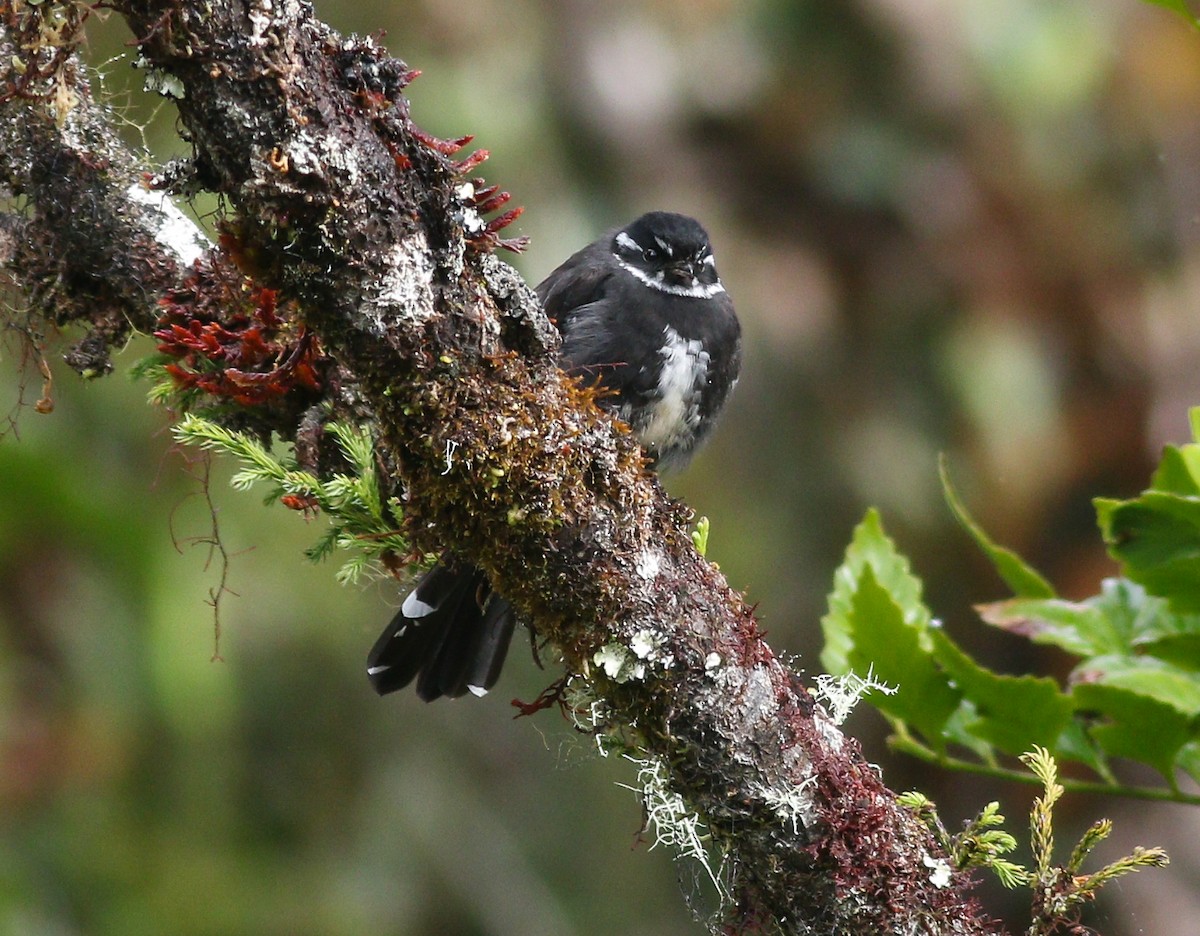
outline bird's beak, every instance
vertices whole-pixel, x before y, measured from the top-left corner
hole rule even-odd
[[[664,278],[669,284],[681,286],[688,286],[694,283],[696,279],[696,272],[692,263],[688,260],[679,260],[667,265],[664,270]]]

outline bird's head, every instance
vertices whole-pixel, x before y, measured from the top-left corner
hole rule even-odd
[[[672,295],[705,299],[724,292],[717,271],[707,232],[698,222],[687,216],[666,212],[649,212],[615,233],[612,243],[612,253],[622,268],[650,287]]]

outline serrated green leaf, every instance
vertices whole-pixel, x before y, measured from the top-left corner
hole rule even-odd
[[[879,695],[872,697],[872,704],[887,715],[900,719],[921,733],[931,745],[940,750],[944,747],[944,725],[958,706],[959,694],[949,683],[932,656],[919,626],[906,621],[904,612],[886,588],[877,581],[873,566],[866,564],[862,569],[848,615],[851,641],[848,659],[851,670],[862,675],[872,671],[875,679],[898,687],[898,691],[891,696]]]
[[[956,519],[990,560],[997,572],[1016,596],[1027,598],[1053,598],[1056,594],[1053,586],[1014,551],[995,543],[972,517],[954,488],[950,479],[946,458],[942,456],[939,460],[939,472],[945,499]]]
[[[975,733],[973,727],[978,718],[974,705],[969,700],[963,700],[942,729],[947,744],[957,744],[973,752],[983,763],[994,766],[998,763],[995,747]]]
[[[1108,624],[1099,610],[1083,602],[1073,602],[1060,599],[1031,599],[1017,598],[999,602],[977,605],[976,610],[986,623],[1038,643],[1056,645],[1075,655],[1084,657],[1113,650],[1122,645],[1114,643]]]
[[[1179,613],[1173,610],[1165,599],[1150,594],[1138,583],[1122,578],[1109,578],[1102,582],[1100,595],[1085,602],[1102,614],[1111,627],[1114,639],[1108,648],[1097,642],[1097,653],[1137,654],[1166,660],[1187,669],[1200,670],[1200,615]]]
[[[1088,766],[1107,782],[1114,785],[1118,783],[1103,755],[1086,731],[1084,725],[1077,719],[1072,719],[1067,724],[1055,743],[1053,749],[1054,756],[1061,761],[1073,761]]]
[[[1200,634],[1200,615],[1187,615],[1174,612],[1167,601],[1157,596],[1151,595],[1138,583],[1122,578],[1109,578],[1101,582],[1101,595],[1088,601],[1100,610],[1126,634],[1128,646],[1146,652],[1146,647],[1165,638]]]
[[[1150,488],[1157,491],[1188,496],[1200,495],[1200,447],[1189,445],[1182,449],[1172,446],[1164,447],[1162,458],[1153,476]]]
[[[1171,652],[1186,666],[1200,668],[1200,615],[1177,614],[1164,599],[1147,594],[1143,587],[1127,579],[1112,578],[1102,581],[1100,594],[1083,602],[1072,602],[1064,600],[1017,599],[976,606],[982,619],[992,625],[1042,644],[1054,644],[1080,657],[1139,654],[1160,656]],[[1164,653],[1154,651],[1160,645]]]
[[[1136,499],[1124,501],[1098,498],[1094,501],[1103,534],[1111,555],[1122,563],[1124,574],[1142,585],[1151,593],[1167,599],[1174,610],[1181,612],[1200,612],[1200,498],[1156,491],[1147,491]]]
[[[1173,769],[1177,755],[1192,738],[1191,719],[1172,706],[1124,688],[1100,684],[1080,684],[1073,688],[1071,695],[1079,712],[1098,714],[1105,719],[1089,728],[1089,734],[1107,756],[1131,759],[1154,767],[1175,787]]]
[[[849,617],[864,568],[871,567],[875,581],[885,589],[901,610],[904,621],[911,625],[923,627],[929,624],[930,614],[922,599],[922,584],[911,572],[907,558],[898,552],[893,542],[884,532],[879,514],[872,508],[854,531],[842,564],[835,572],[833,589],[828,598],[829,613],[822,619],[824,642],[821,657],[822,667],[831,674],[840,675],[851,671],[848,655],[853,644]]]
[[[974,707],[976,719],[967,726],[972,733],[1005,752],[1016,755],[1029,750],[1036,745],[1050,747],[1062,733],[1071,718],[1072,704],[1053,679],[1030,676],[1010,676],[995,673],[979,665],[966,654],[941,630],[935,628],[930,634],[936,659],[953,681],[956,688]]]
[[[1103,656],[1087,660],[1072,675],[1073,680],[1081,683],[1098,684],[1122,688],[1162,703],[1189,717],[1200,715],[1200,676],[1153,657]]]

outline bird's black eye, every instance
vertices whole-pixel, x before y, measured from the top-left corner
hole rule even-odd
[[[642,249],[642,256],[645,261],[649,262],[658,259],[660,253],[654,248],[648,247]]]

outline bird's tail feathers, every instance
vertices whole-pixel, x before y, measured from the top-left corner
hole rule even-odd
[[[492,590],[483,571],[473,567],[452,567],[440,562],[422,577],[370,651],[367,661],[368,678],[380,696],[402,689],[415,679],[419,698],[429,702],[442,696],[457,697],[469,692],[482,696],[494,685],[500,673],[516,622],[510,604]]]

